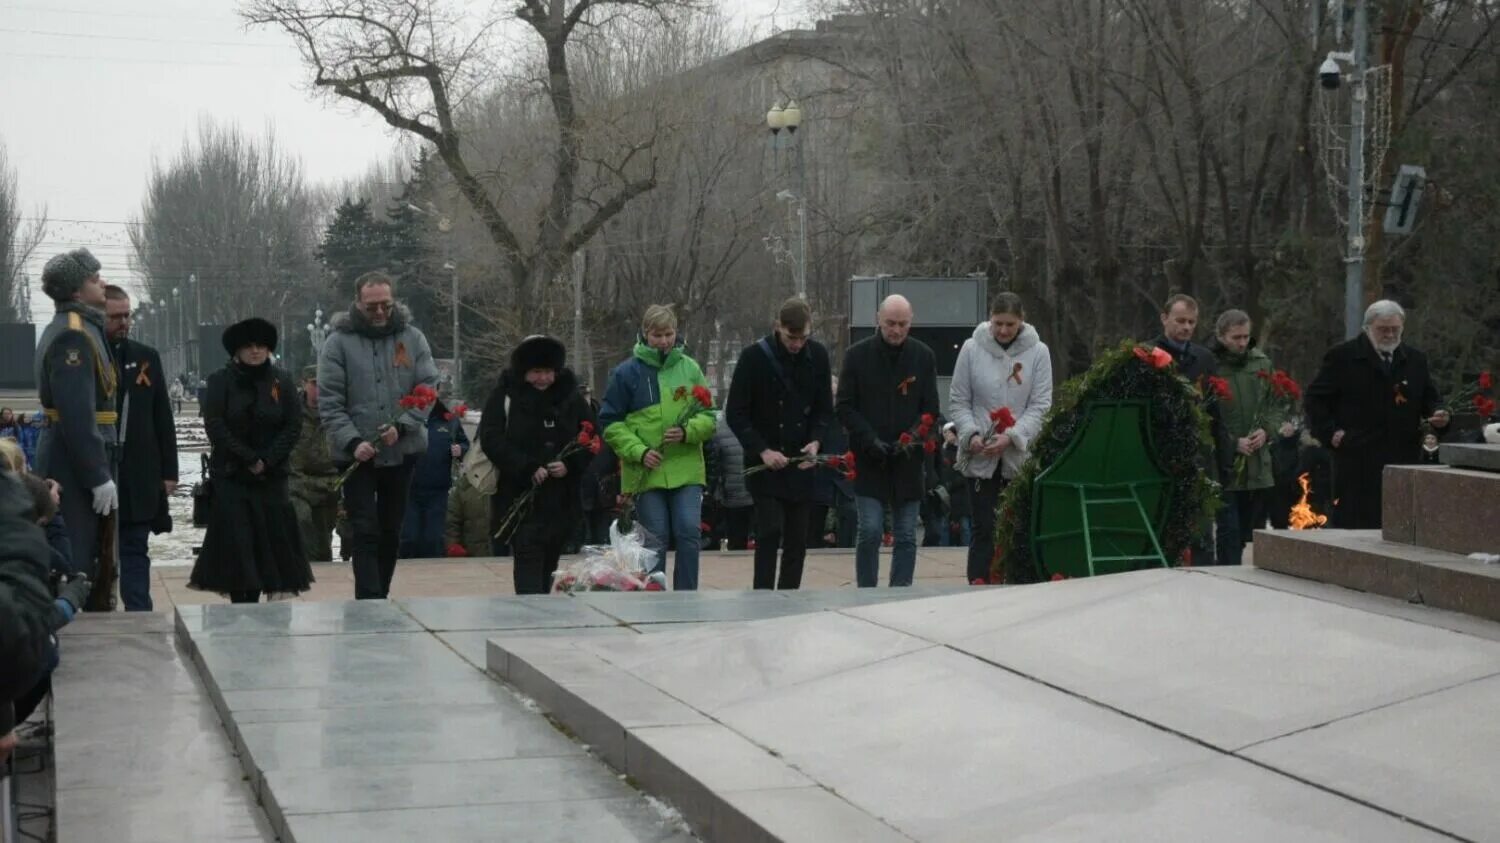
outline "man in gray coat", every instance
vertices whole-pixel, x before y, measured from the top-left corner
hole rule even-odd
[[[394,281],[382,272],[369,272],[356,280],[356,301],[348,312],[336,315],[320,355],[318,367],[318,407],[332,457],[341,474],[354,464],[359,465],[342,485],[343,499],[352,541],[356,599],[380,599],[388,597],[399,549],[399,536],[411,475],[420,455],[426,451],[426,424],[429,408],[402,408],[399,402],[420,384],[436,389],[438,374],[426,337],[410,323],[410,311],[394,300]]]

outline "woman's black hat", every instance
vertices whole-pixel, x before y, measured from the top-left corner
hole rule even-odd
[[[257,317],[252,317],[229,326],[223,333],[222,340],[224,348],[232,356],[240,349],[253,343],[263,345],[274,352],[277,345],[278,335],[276,327],[267,320]]]
[[[558,340],[547,335],[532,335],[522,340],[512,352],[510,364],[513,372],[518,375],[523,375],[530,370],[541,368],[559,370],[564,367],[566,356],[565,346]]]

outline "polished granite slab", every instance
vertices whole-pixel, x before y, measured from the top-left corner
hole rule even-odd
[[[1478,840],[1500,825],[1500,809],[1483,797],[1500,769],[1500,732],[1462,727],[1500,704],[1500,647],[1492,638],[1427,623],[1419,608],[1380,612],[1257,580],[1187,571],[1159,571],[1017,588],[967,589],[964,593],[719,625],[701,624],[634,638],[495,635],[488,664],[569,727],[601,743],[600,755],[646,789],[676,805],[707,840],[995,839],[1052,840],[1432,840],[1452,834]],[[1445,798],[1423,798],[1446,786]]]
[[[273,841],[276,835],[242,769],[209,695],[183,651],[175,643],[170,620],[162,614],[83,614],[60,634],[61,664],[53,678],[56,839],[62,841],[110,841],[114,843],[159,843],[166,840]]]

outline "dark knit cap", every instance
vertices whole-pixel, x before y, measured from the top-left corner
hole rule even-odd
[[[543,335],[533,335],[526,338],[513,350],[510,363],[511,369],[516,375],[522,375],[533,369],[546,369],[559,370],[563,368],[566,358],[565,347],[560,341],[552,337]]]
[[[307,381],[316,380],[318,376],[318,367],[315,363],[310,365],[304,366],[301,372],[301,377],[304,382]]]
[[[265,319],[252,317],[227,327],[222,336],[223,347],[232,356],[240,349],[253,343],[262,344],[272,351],[277,347],[278,332],[274,325]]]
[[[98,260],[85,248],[81,247],[66,253],[59,254],[48,260],[44,266],[42,274],[43,290],[53,301],[62,302],[70,301],[81,288],[86,280],[99,272],[102,266]]]

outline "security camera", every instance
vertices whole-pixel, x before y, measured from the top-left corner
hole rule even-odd
[[[1334,90],[1340,87],[1342,74],[1340,64],[1330,55],[1320,66],[1318,71],[1321,87],[1330,90]]]

